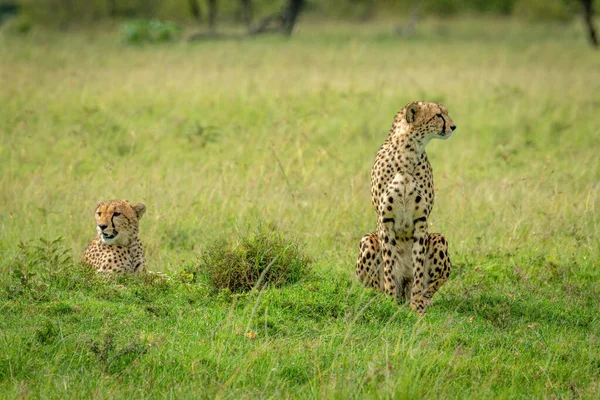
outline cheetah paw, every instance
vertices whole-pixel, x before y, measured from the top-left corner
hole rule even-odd
[[[422,299],[418,300],[420,301],[411,301],[410,305],[410,309],[415,312],[419,314],[425,314],[426,310],[426,302]]]

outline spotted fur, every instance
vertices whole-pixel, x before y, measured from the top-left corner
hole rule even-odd
[[[142,202],[132,205],[126,200],[112,200],[99,203],[97,207],[95,216],[98,235],[89,243],[82,256],[82,260],[87,264],[91,265],[95,270],[105,272],[123,272],[138,273],[146,270],[146,263],[142,244],[138,237],[139,221],[147,208]]]
[[[365,285],[377,288],[401,300],[410,300],[411,309],[422,314],[430,303],[432,296],[447,279],[450,273],[451,264],[447,248],[448,243],[443,235],[436,233],[428,233],[428,219],[434,205],[434,191],[432,170],[425,151],[426,144],[433,138],[448,139],[456,128],[445,107],[437,103],[425,102],[414,102],[408,104],[396,115],[389,135],[377,153],[371,176],[372,203],[377,213],[377,232],[368,234],[362,238],[356,266],[356,274]]]

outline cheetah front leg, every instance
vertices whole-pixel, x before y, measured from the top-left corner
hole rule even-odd
[[[413,274],[413,286],[411,291],[410,308],[418,313],[425,313],[426,302],[424,297],[425,265],[425,252],[428,247],[428,243],[429,239],[427,229],[427,216],[423,216],[414,221],[413,245],[412,252]]]
[[[145,258],[143,245],[139,239],[136,239],[136,242],[131,252],[131,266],[132,270],[129,272],[138,273],[142,273],[147,271],[147,267]]]
[[[395,264],[395,260],[399,260],[399,256],[395,237],[394,226],[395,221],[393,217],[389,217],[384,214],[379,218],[378,227],[378,231],[377,238],[381,247],[381,258],[383,266],[383,288],[385,294],[398,298],[398,288],[396,284],[394,272]],[[390,206],[384,206],[388,207],[388,211],[392,211]]]
[[[451,268],[451,263],[448,251],[448,243],[444,236],[439,233],[431,233],[429,236],[429,244],[426,262],[426,269],[428,280],[427,288],[424,295],[426,306],[431,304],[431,298],[447,280],[450,274]]]

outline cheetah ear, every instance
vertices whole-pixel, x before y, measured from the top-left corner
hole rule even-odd
[[[146,208],[145,204],[141,203],[138,203],[134,205],[133,208],[136,212],[138,220],[142,217],[146,210]]]
[[[419,108],[419,107],[418,103],[410,103],[406,108],[406,114],[405,112],[406,117],[405,117],[407,122],[410,123],[414,122],[416,118],[416,113],[418,112]]]

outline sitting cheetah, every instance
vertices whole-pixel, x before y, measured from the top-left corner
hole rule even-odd
[[[443,235],[436,233],[429,234],[427,222],[434,203],[434,192],[432,170],[425,151],[426,144],[433,138],[448,139],[456,128],[445,107],[437,103],[425,102],[413,102],[405,106],[396,116],[388,137],[379,150],[372,170],[371,179],[372,202],[378,216],[377,233],[370,233],[362,238],[356,269],[360,281],[399,299],[410,300],[410,308],[422,314],[430,303],[433,295],[449,276],[451,265],[447,249],[447,242]]]
[[[90,265],[98,271],[113,272],[128,272],[135,273],[147,270],[143,247],[138,237],[139,220],[144,214],[146,207],[142,202],[132,205],[126,200],[112,200],[98,203],[95,216],[98,234],[86,248],[82,257],[83,262]]]

